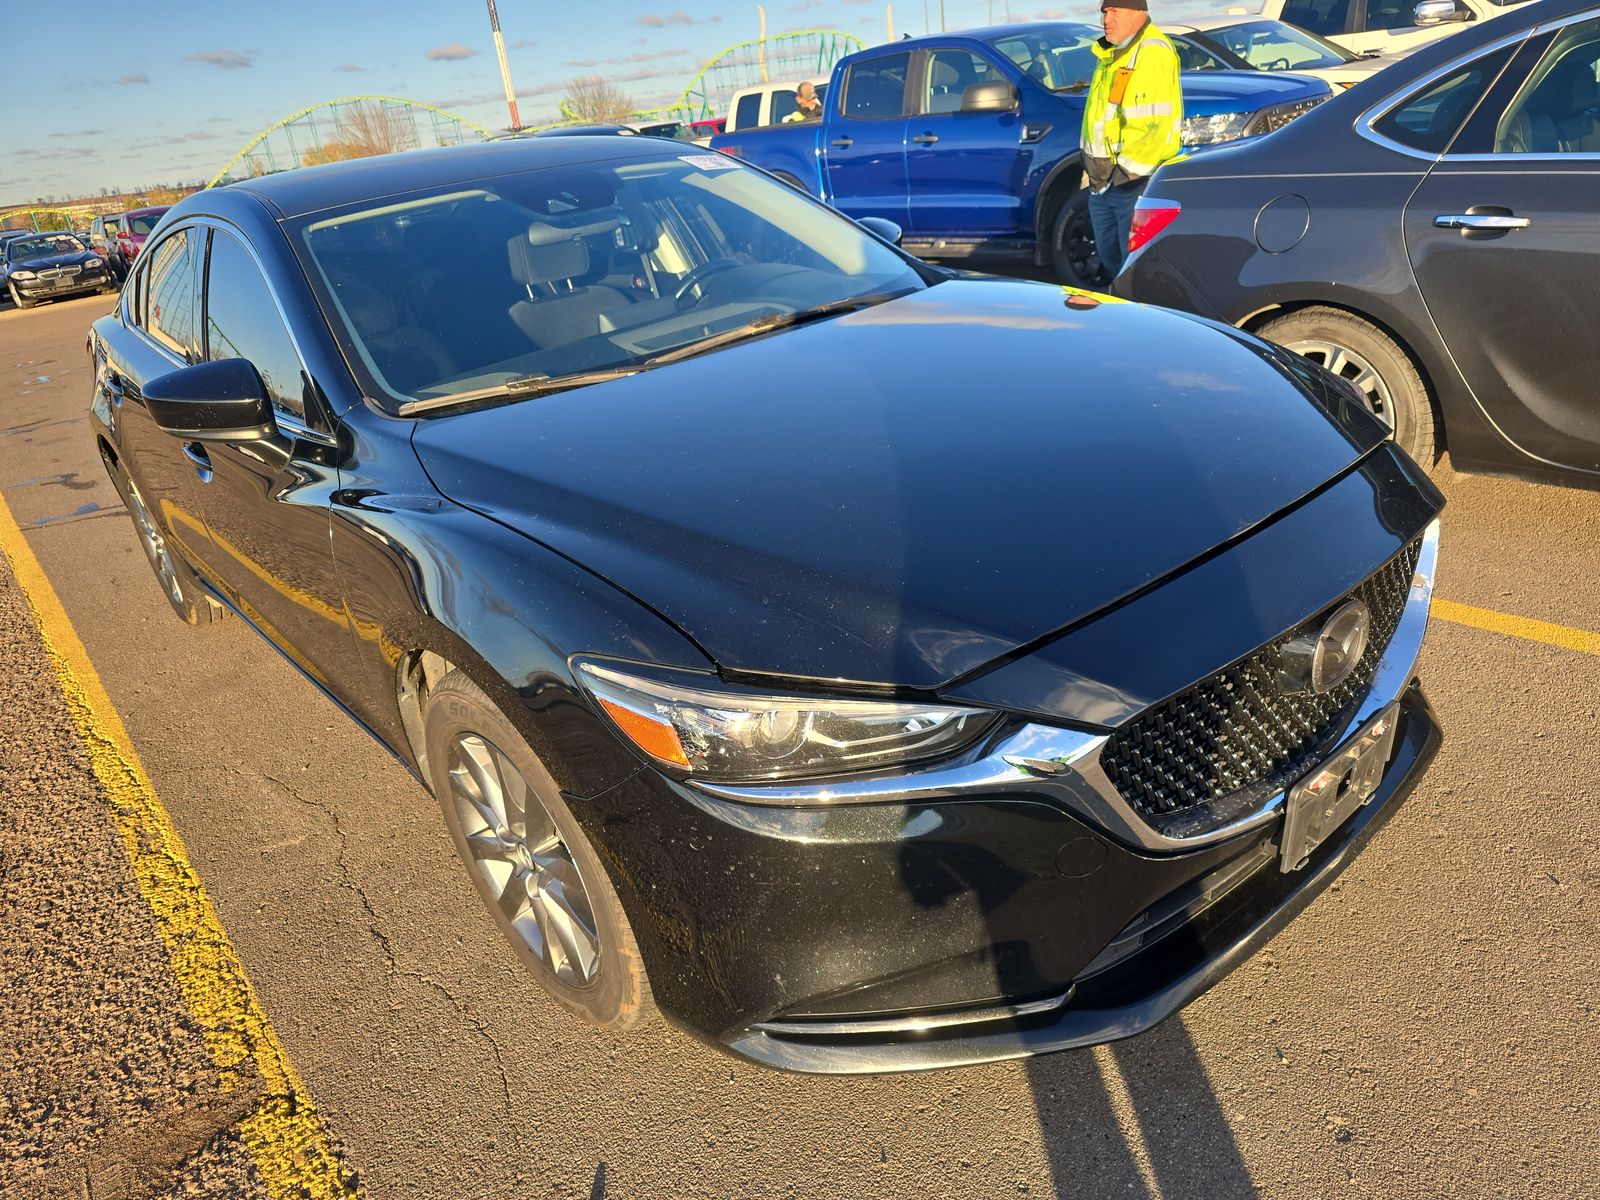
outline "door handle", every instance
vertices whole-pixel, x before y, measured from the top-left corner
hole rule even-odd
[[[926,145],[931,145],[939,141],[938,135],[932,134],[924,134],[913,137],[911,140],[915,143]]]
[[[182,443],[181,451],[194,467],[199,478],[202,483],[209,483],[214,476],[214,472],[209,454],[201,444],[196,442]]]
[[[830,142],[830,146],[841,148],[850,148],[853,144],[853,139],[847,136],[834,139]]]
[[[1501,231],[1526,228],[1531,225],[1531,219],[1507,214],[1441,214],[1434,217],[1434,226],[1441,228],[1452,228],[1466,230],[1496,230]]]

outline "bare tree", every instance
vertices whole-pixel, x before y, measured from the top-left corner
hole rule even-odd
[[[336,111],[334,118],[336,137],[304,151],[301,156],[304,166],[384,154],[417,147],[419,141],[410,113],[375,102],[361,102],[343,106]]]
[[[630,97],[618,87],[608,82],[600,74],[570,79],[566,84],[567,94],[560,106],[563,115],[570,119],[599,122],[615,122],[625,120],[635,109]]]

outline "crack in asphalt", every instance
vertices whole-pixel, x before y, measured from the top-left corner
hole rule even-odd
[[[524,1161],[529,1160],[530,1152],[513,1104],[508,1076],[501,1048],[489,1029],[446,985],[430,975],[401,967],[389,937],[379,928],[379,918],[365,890],[356,882],[346,857],[348,837],[338,816],[331,808],[301,794],[297,789],[278,777],[262,771],[262,778],[275,785],[299,804],[327,818],[339,840],[335,860],[341,879],[341,885],[356,896],[367,916],[367,930],[383,953],[392,977],[412,979],[442,995],[490,1048],[500,1081],[504,1106]],[[230,772],[242,777],[244,773],[229,767]]]

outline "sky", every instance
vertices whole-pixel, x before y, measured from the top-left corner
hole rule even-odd
[[[165,183],[205,182],[264,128],[295,112],[344,95],[386,95],[436,105],[494,130],[510,124],[484,0],[135,0],[79,0],[68,9],[33,0],[0,1],[0,208],[52,196],[63,199]],[[729,45],[759,35],[757,4],[740,0],[498,0],[497,7],[523,124],[554,120],[568,79],[600,73],[645,108],[674,101],[702,63]],[[1043,17],[1095,21],[1096,0],[902,0],[892,5],[895,36],[939,28],[941,2],[948,29]],[[837,29],[875,45],[888,35],[884,0],[770,0],[765,5],[768,34],[804,29]]]

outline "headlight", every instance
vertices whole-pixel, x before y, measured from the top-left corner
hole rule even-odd
[[[1234,140],[1244,136],[1246,128],[1255,114],[1240,112],[1186,118],[1182,124],[1181,140],[1184,145],[1206,145]]]
[[[83,265],[85,269],[94,268],[98,267],[102,265],[102,260],[98,258],[92,258],[85,261]]]
[[[1248,123],[1247,134],[1251,136],[1273,132],[1327,100],[1330,96],[1325,95],[1303,100],[1290,102],[1274,106],[1261,111]]]
[[[36,277],[35,272],[27,270],[13,270],[10,274],[12,279],[32,279]]]
[[[903,702],[774,696],[754,689],[734,688],[689,672],[663,673],[661,678],[648,678],[593,661],[575,662],[578,677],[627,740],[656,761],[698,778],[752,782],[828,776],[900,765],[944,755],[975,739],[996,717],[985,710]]]

